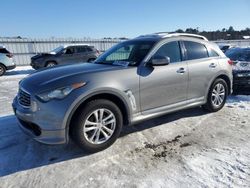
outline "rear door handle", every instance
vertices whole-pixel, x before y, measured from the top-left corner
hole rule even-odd
[[[186,72],[184,68],[182,68],[184,67],[180,68],[175,72],[182,74]]]
[[[214,63],[212,63],[208,66],[211,68],[215,68],[217,65]]]

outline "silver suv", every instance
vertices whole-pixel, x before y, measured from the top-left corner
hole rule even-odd
[[[19,92],[13,102],[13,108],[22,130],[33,137],[37,141],[48,144],[59,144],[68,142],[69,136],[79,145],[86,150],[92,152],[103,150],[112,144],[118,138],[123,126],[131,124],[178,110],[197,106],[201,106],[211,112],[216,112],[224,106],[227,96],[231,93],[232,83],[232,63],[216,45],[208,41],[203,37],[198,35],[157,33],[158,34],[146,35],[120,43],[110,49],[103,54],[93,63],[87,63],[74,65],[62,66],[34,73],[20,82]]]
[[[7,70],[15,69],[16,65],[13,59],[13,54],[8,51],[5,46],[1,46],[0,44],[0,76],[4,75]]]

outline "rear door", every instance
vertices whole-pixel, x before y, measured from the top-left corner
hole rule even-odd
[[[197,42],[185,40],[186,41],[182,41],[183,46],[185,50],[185,59],[187,63],[189,72],[188,85],[188,100],[203,100],[206,95],[207,89],[209,86],[211,79],[213,79],[214,75],[219,71],[219,67],[218,58],[215,57],[219,55],[216,52],[211,49],[208,49],[204,44]]]
[[[77,62],[87,62],[88,60],[88,56],[89,52],[87,48],[87,46],[77,46],[76,49],[76,53],[75,55]]]

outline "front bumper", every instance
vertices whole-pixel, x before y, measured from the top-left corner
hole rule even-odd
[[[16,67],[15,63],[14,65],[6,66],[6,70],[11,70],[16,68]]]
[[[40,62],[38,62],[35,60],[31,60],[30,66],[34,69],[37,70],[44,67],[44,64]]]
[[[250,94],[250,76],[245,76],[239,77],[235,74],[233,78],[233,87],[234,91],[249,91]]]
[[[23,132],[31,137],[37,141],[46,144],[62,144],[67,143],[68,139],[67,135],[66,131],[67,132],[65,128],[57,128],[60,123],[60,120],[52,121],[51,122],[51,118],[44,117],[44,114],[39,112],[34,112],[33,113],[31,109],[24,108],[18,103],[17,98],[15,98],[12,105],[15,114],[18,120],[19,127],[20,127]],[[61,124],[63,124],[62,121]]]

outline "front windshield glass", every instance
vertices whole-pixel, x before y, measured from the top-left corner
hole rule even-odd
[[[57,54],[58,53],[65,48],[62,46],[60,46],[56,48],[49,52],[52,53]]]
[[[95,63],[106,64],[116,65],[127,66],[136,66],[143,60],[155,43],[155,41],[127,41],[118,44],[113,47],[109,50],[102,54],[95,62]]]

